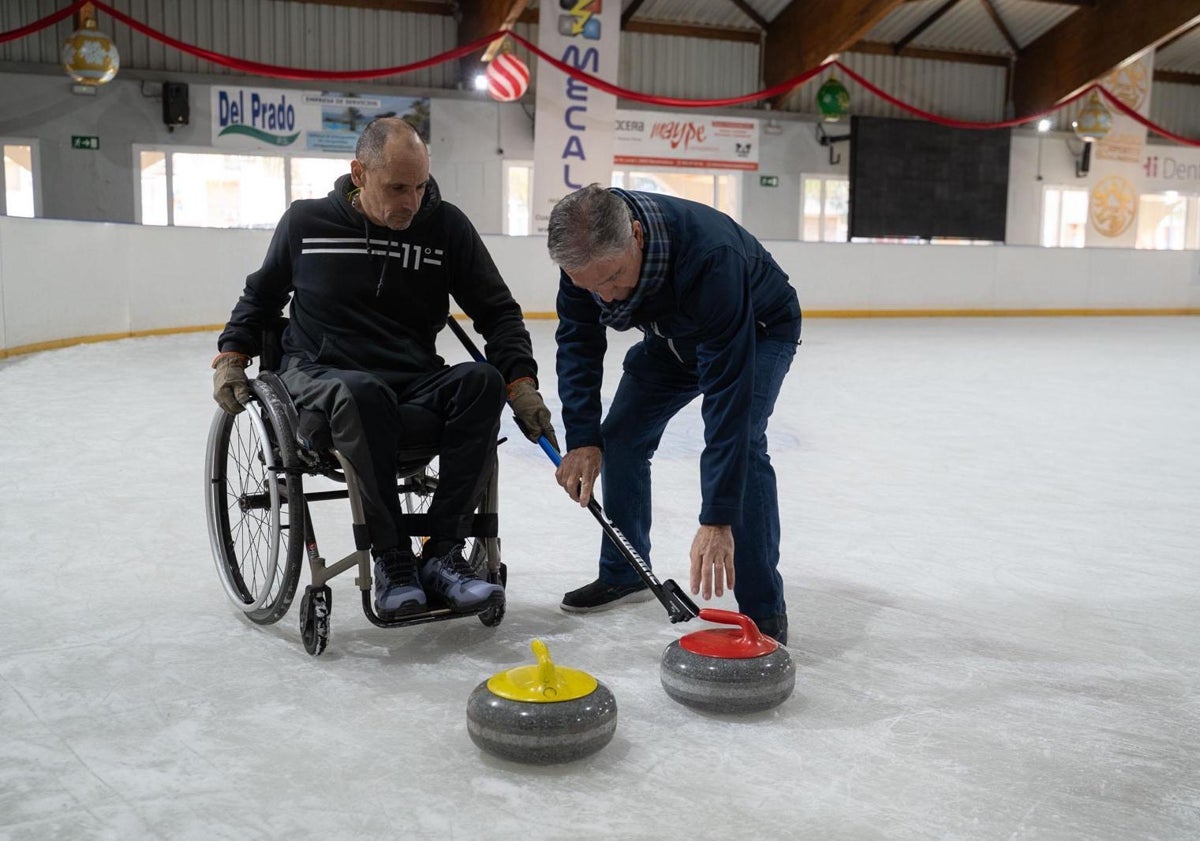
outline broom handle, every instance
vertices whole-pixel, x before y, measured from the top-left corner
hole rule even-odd
[[[649,565],[641,556],[603,510],[599,503],[593,495],[587,507],[599,523],[604,532],[666,609],[671,623],[687,621],[699,615],[699,609],[673,579],[660,582]],[[476,362],[486,361],[471,338],[457,322],[452,314],[447,317],[448,325]],[[556,467],[562,463],[561,455],[545,436],[540,436],[537,442]]]

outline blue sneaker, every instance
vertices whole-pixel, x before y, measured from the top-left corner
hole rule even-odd
[[[505,596],[502,586],[480,579],[462,555],[463,544],[459,543],[444,555],[428,559],[424,562],[420,572],[421,584],[430,596],[441,601],[454,612],[466,612],[479,610],[485,606],[503,604]]]
[[[380,618],[388,620],[426,611],[427,599],[418,577],[416,559],[410,550],[396,548],[383,551],[374,558],[374,598],[375,609]]]

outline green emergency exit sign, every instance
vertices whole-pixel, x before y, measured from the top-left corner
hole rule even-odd
[[[779,187],[779,177],[772,175],[761,175],[759,180],[761,187]]]
[[[100,141],[98,136],[83,136],[73,135],[71,138],[71,148],[75,149],[96,150],[100,149]]]

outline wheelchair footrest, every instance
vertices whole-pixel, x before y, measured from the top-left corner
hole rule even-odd
[[[378,627],[389,628],[401,627],[479,615],[491,612],[498,612],[502,615],[505,605],[503,593],[497,598],[493,598],[474,608],[462,611],[454,611],[447,607],[432,608],[428,610],[392,619],[383,619],[374,609],[372,593],[369,589],[362,591],[363,612],[370,622]]]

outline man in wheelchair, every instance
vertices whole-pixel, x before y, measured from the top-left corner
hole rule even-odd
[[[429,170],[429,152],[417,132],[403,119],[391,117],[373,120],[361,133],[349,174],[340,177],[326,198],[295,201],[280,220],[262,267],[247,277],[245,288],[219,338],[214,367],[214,398],[230,414],[240,412],[251,395],[244,369],[262,350],[263,329],[276,322],[290,298],[289,320],[283,333],[280,378],[299,409],[322,413],[328,420],[333,445],[357,471],[374,564],[374,602],[381,619],[397,619],[441,605],[463,613],[503,598],[502,586],[478,578],[461,552],[494,462],[500,418],[507,398],[521,431],[535,441],[544,434],[557,447],[549,412],[537,390],[537,367],[521,312],[471,222],[456,206],[442,200]],[[395,474],[396,454],[413,432],[405,426],[414,406],[434,416],[440,477],[427,513],[430,533],[418,559],[404,527]],[[451,295],[485,339],[486,363],[471,362],[448,366],[437,353],[434,339],[447,320]]]

